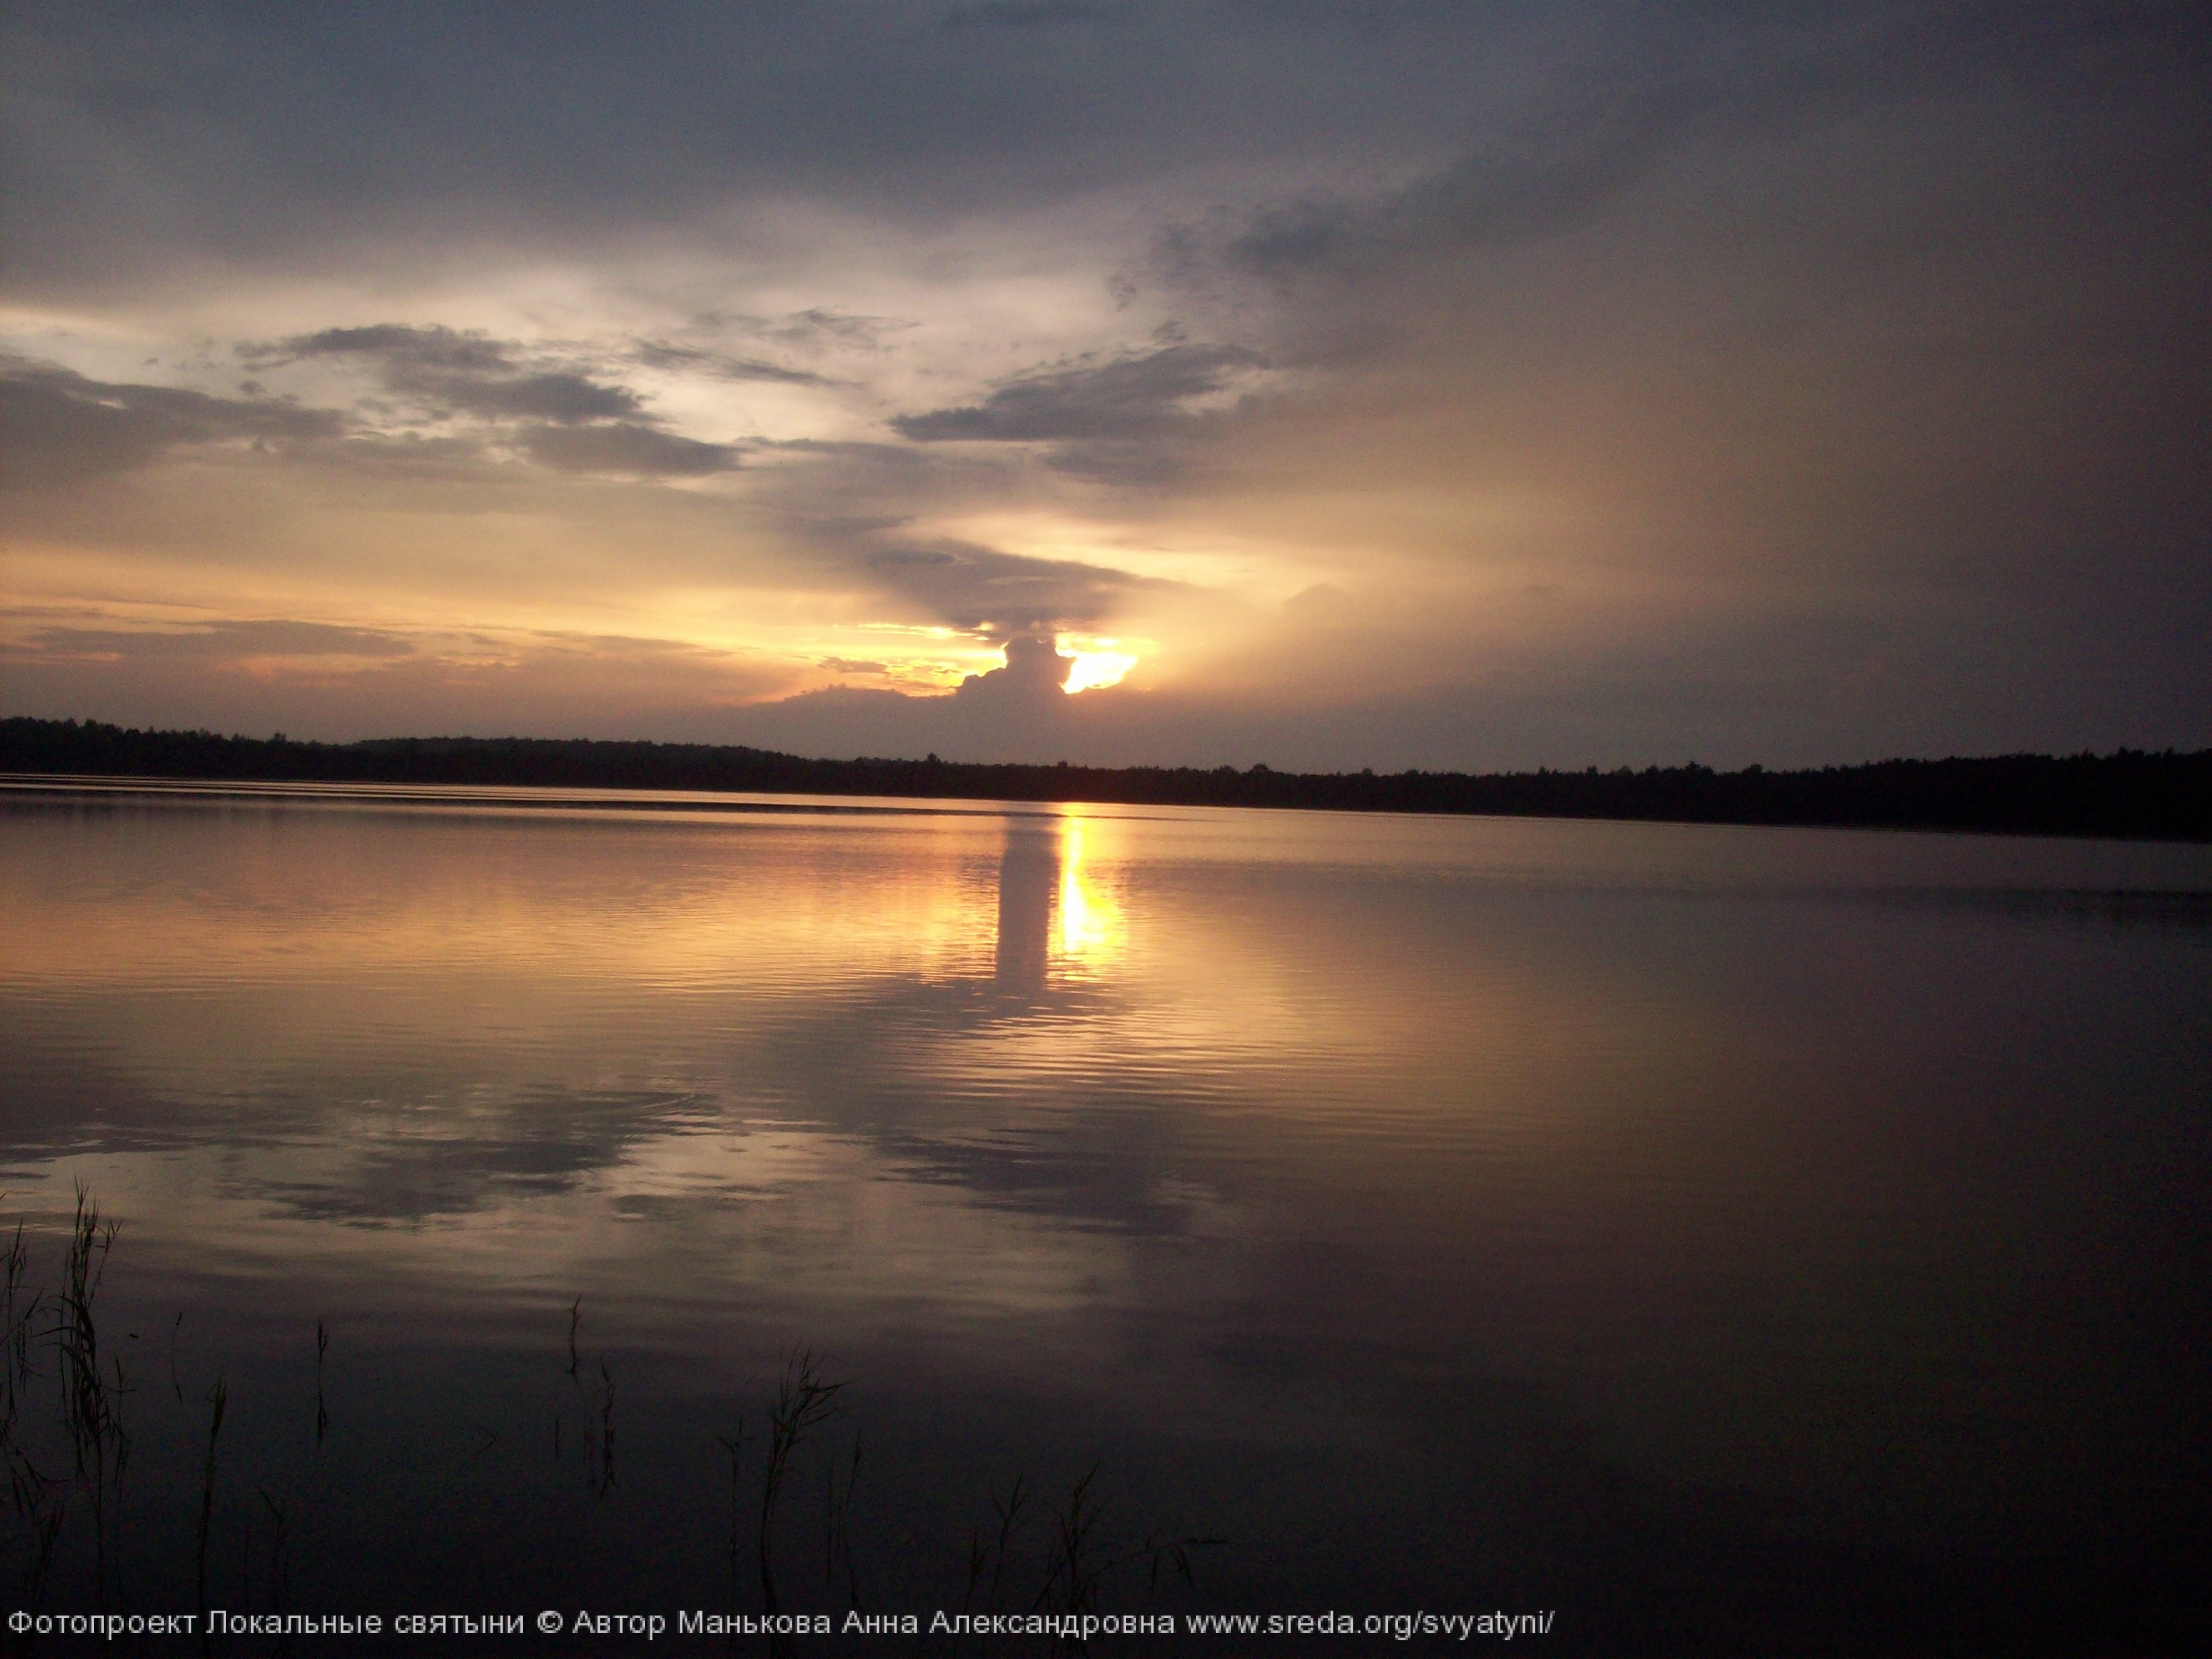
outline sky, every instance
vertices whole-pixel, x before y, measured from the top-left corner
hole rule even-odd
[[[1140,0],[228,5],[0,3],[0,706],[7,713],[319,738],[507,733],[757,744],[805,754],[1359,769],[1844,763],[1893,756],[2212,745],[2212,17],[2193,4],[1164,4]]]

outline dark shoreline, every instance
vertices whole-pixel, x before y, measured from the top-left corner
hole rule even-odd
[[[1601,772],[1297,774],[1255,766],[1247,770],[975,763],[875,758],[815,760],[747,747],[574,739],[392,738],[339,744],[15,717],[0,720],[0,773],[241,781],[560,787],[1183,805],[1215,805],[1756,824],[1909,829],[2196,842],[2212,841],[2212,750],[1900,760],[1805,770],[1718,772],[1699,765]]]

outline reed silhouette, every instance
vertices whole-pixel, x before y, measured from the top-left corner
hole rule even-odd
[[[0,1252],[0,1459],[6,1468],[6,1533],[0,1535],[0,1561],[14,1565],[14,1606],[34,1613],[49,1601],[56,1564],[76,1515],[85,1517],[91,1596],[102,1610],[115,1597],[124,1479],[132,1443],[124,1419],[136,1385],[103,1350],[99,1299],[120,1230],[82,1186],[62,1245],[58,1290],[40,1291],[32,1277],[32,1232],[20,1222]],[[748,1558],[757,1608],[764,1614],[863,1609],[866,1578],[861,1470],[872,1466],[860,1426],[836,1432],[852,1416],[852,1386],[815,1347],[789,1350],[764,1405],[738,1411],[731,1432],[702,1434],[701,1462],[726,1480],[726,1601],[732,1614],[743,1610]],[[1190,1553],[1220,1540],[1158,1530],[1116,1550],[1104,1547],[1097,1465],[1075,1480],[1064,1504],[1040,1506],[1025,1474],[986,1500],[990,1520],[969,1526],[963,1612],[1079,1613],[1098,1610],[1109,1579],[1133,1565],[1150,1565],[1146,1589],[1157,1594],[1164,1563],[1191,1583]],[[224,1498],[235,1414],[230,1381],[218,1375],[205,1393],[197,1436],[197,1492],[141,1494],[140,1507],[190,1508],[191,1586],[198,1608],[226,1597],[234,1610],[286,1611],[293,1603],[303,1546],[312,1571],[314,1535],[283,1464],[245,1473],[244,1500]],[[585,1491],[602,1524],[621,1528],[653,1512],[618,1503],[616,1365],[607,1354],[584,1355],[580,1297],[570,1303],[562,1372],[579,1395]],[[318,1317],[313,1328],[313,1435],[307,1455],[318,1469],[331,1422],[326,1402],[333,1363],[329,1321]],[[42,1397],[57,1408],[46,1437],[64,1455],[43,1461],[22,1431],[27,1408]],[[169,1395],[155,1396],[163,1413],[187,1398],[176,1346],[182,1313],[171,1324]],[[986,1635],[974,1643],[978,1659],[1039,1650],[1031,1642],[994,1642]],[[821,1582],[813,1587],[801,1531],[818,1517]],[[481,1423],[471,1464],[498,1446],[498,1429]],[[564,1458],[564,1416],[554,1416],[555,1462]],[[794,1651],[791,1636],[769,1635],[771,1656]],[[202,1653],[212,1652],[213,1636],[202,1624]]]
[[[207,1607],[207,1557],[215,1509],[218,1444],[228,1402],[227,1382],[218,1377],[208,1397],[210,1419],[204,1465],[196,1561],[196,1606]],[[212,1638],[204,1628],[202,1634],[203,1652],[207,1652]]]

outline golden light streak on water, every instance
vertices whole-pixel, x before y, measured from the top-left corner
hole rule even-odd
[[[1062,834],[1059,913],[1060,945],[1065,959],[1095,970],[1119,957],[1126,947],[1127,932],[1123,916],[1109,887],[1101,881],[1095,863],[1086,864],[1085,825],[1081,818],[1067,818]]]

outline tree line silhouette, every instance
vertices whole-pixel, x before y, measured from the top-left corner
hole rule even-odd
[[[888,758],[814,759],[744,746],[586,739],[406,738],[335,744],[17,717],[0,720],[0,772],[206,780],[565,787],[1235,806],[1798,825],[1860,826],[2212,841],[2212,750],[1904,759],[1814,769],[1717,771],[1703,765],[1500,773],[1294,773],[1256,764],[1245,769],[988,763]]]

